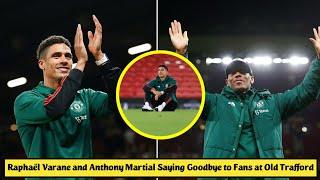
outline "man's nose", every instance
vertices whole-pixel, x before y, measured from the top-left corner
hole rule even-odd
[[[241,77],[243,75],[239,72],[238,71],[235,75],[235,78]]]
[[[69,60],[64,56],[62,56],[61,59],[61,63],[65,64],[69,64],[68,63]]]

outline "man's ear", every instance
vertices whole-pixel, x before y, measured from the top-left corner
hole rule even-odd
[[[40,69],[45,70],[45,61],[43,59],[39,59],[41,60],[38,60],[38,65]]]
[[[254,76],[251,76],[251,81],[250,79],[252,85],[253,84],[254,84],[255,81]]]
[[[226,77],[225,82],[227,86],[230,86],[228,82],[228,79]]]

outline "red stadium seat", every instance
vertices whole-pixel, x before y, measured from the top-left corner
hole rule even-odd
[[[178,85],[177,94],[177,98],[194,98],[198,99],[201,95],[200,86],[197,77],[194,73],[192,69],[184,62],[170,55],[153,55],[147,57],[143,60],[136,62],[127,72],[125,76],[121,85],[121,90],[120,94],[121,98],[144,98],[143,86],[148,82],[156,77],[159,64],[165,64],[168,66],[170,75],[176,79]]]

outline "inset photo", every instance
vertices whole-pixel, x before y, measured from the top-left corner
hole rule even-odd
[[[142,54],[129,63],[124,70],[121,75],[117,85],[117,106],[122,117],[128,126],[137,133],[143,136],[153,139],[168,139],[176,137],[182,134],[192,127],[198,119],[204,106],[204,84],[201,75],[193,64],[186,58],[174,52],[159,50],[161,51],[153,51]]]

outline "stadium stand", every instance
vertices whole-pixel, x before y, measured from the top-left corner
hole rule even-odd
[[[176,79],[178,87],[177,92],[177,98],[182,99],[201,99],[201,93],[200,84],[196,75],[193,71],[192,68],[183,61],[176,57],[169,55],[162,55],[152,55],[145,58],[135,63],[126,73],[121,85],[120,94],[121,98],[129,99],[144,98],[144,93],[142,87],[149,81],[153,79],[157,76],[158,66],[161,64],[166,64],[169,69],[169,74]]]

